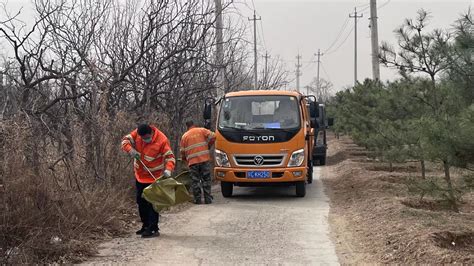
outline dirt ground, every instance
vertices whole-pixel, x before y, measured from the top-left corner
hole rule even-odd
[[[306,198],[295,197],[295,187],[266,187],[258,188],[236,187],[232,198],[223,198],[219,187],[215,186],[213,191],[214,201],[212,205],[179,205],[180,209],[175,208],[170,212],[162,213],[160,225],[161,236],[144,240],[130,232],[129,235],[106,242],[100,246],[98,254],[84,263],[93,265],[100,264],[122,264],[141,265],[145,264],[164,265],[339,265],[334,245],[330,239],[328,219],[329,209],[329,201],[322,186],[320,169],[315,169],[315,178],[313,184],[308,185]]]
[[[341,264],[390,263],[460,263],[469,265],[474,263],[474,207],[473,192],[464,196],[464,203],[460,207],[460,212],[456,213],[444,207],[440,202],[426,198],[421,202],[417,196],[409,194],[406,183],[408,178],[422,178],[416,163],[394,164],[394,172],[389,172],[388,164],[373,161],[367,157],[367,151],[356,145],[347,137],[342,137],[338,140],[333,137],[329,142],[328,165],[324,167],[323,181],[331,201],[329,219],[332,237]],[[441,176],[442,172],[433,164],[428,169],[428,174]]]
[[[178,206],[162,215],[162,236],[144,241],[132,233],[139,225],[135,213],[127,227],[128,234],[120,238],[115,238],[101,245],[98,254],[86,261],[86,264],[112,264],[116,263],[139,264],[208,264],[246,264],[250,263],[265,264],[385,264],[425,264],[458,263],[470,265],[474,263],[474,193],[464,195],[464,200],[459,213],[455,213],[439,202],[426,197],[422,202],[417,196],[408,193],[407,180],[411,178],[421,178],[418,163],[395,164],[391,173],[387,164],[367,158],[367,151],[355,145],[348,137],[330,138],[327,166],[315,166],[315,182],[310,186],[306,198],[295,198],[292,189],[281,189],[263,188],[259,189],[241,188],[236,190],[238,196],[228,199],[221,198],[219,189],[214,191],[216,201],[212,206],[186,204]],[[441,176],[443,171],[434,164],[428,164],[427,176]],[[452,173],[455,178],[457,170]]]

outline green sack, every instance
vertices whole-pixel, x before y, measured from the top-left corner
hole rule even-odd
[[[191,174],[190,176],[190,171],[183,171],[178,175],[174,177],[175,180],[179,182],[184,184],[185,185],[187,190],[190,191],[192,183]]]
[[[156,212],[160,212],[164,209],[181,203],[188,202],[194,198],[189,194],[185,184],[190,184],[191,182],[189,175],[189,172],[184,172],[177,176],[165,179],[161,179],[157,180],[149,186],[145,188],[143,192],[142,197],[153,205],[153,207]]]

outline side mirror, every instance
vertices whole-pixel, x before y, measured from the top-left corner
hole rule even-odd
[[[206,104],[204,108],[203,117],[206,121],[207,120],[211,119],[212,113],[212,106],[210,104]]]
[[[328,126],[333,126],[334,124],[334,118],[328,118],[327,122],[328,120]]]
[[[319,116],[319,106],[318,102],[310,102],[309,104],[310,116],[311,118],[315,118]]]
[[[214,100],[211,98],[207,98],[205,101],[204,111],[203,112],[203,116],[204,120],[210,120],[212,117],[212,105]]]
[[[204,128],[208,129],[209,131],[211,128],[211,120],[209,119],[205,121]]]

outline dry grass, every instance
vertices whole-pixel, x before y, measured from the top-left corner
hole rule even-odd
[[[75,262],[83,256],[92,254],[95,241],[107,237],[123,234],[125,229],[124,224],[130,214],[130,203],[126,196],[129,192],[106,188],[98,188],[93,191],[85,192],[87,199],[83,199],[79,193],[72,191],[64,191],[60,193],[55,193],[44,187],[32,186],[30,182],[23,180],[10,186],[7,198],[8,211],[4,213],[1,226],[2,238],[2,250],[5,255],[3,263],[61,262]]]
[[[120,139],[134,124],[131,119],[118,115],[112,123],[99,125],[102,133],[100,137],[100,151],[103,159],[100,171],[90,166],[90,162],[86,161],[87,147],[80,123],[73,123],[75,153],[73,158],[63,157],[61,148],[48,132],[33,131],[25,119],[17,118],[7,125],[2,125],[3,150],[0,154],[1,171],[2,177],[0,181],[1,210],[0,225],[0,264],[67,262],[78,262],[86,256],[91,255],[100,240],[121,235],[130,231],[131,220],[136,220],[133,188],[134,180],[129,158],[120,151]],[[31,154],[36,149],[38,156],[36,165],[31,165]]]
[[[422,200],[408,193],[407,183],[410,178],[422,178],[416,163],[398,164],[394,165],[394,171],[390,172],[386,164],[369,160],[363,151],[354,152],[355,146],[347,137],[339,140],[332,139],[329,144],[328,176],[324,181],[331,199],[331,210],[330,217],[339,255],[343,264],[383,263],[459,263],[470,264],[474,262],[473,242],[474,230],[474,196],[472,192],[468,192],[464,195],[460,213],[452,212],[442,200],[426,197]],[[429,176],[443,176],[438,168],[430,166]],[[458,182],[460,170],[453,178]]]

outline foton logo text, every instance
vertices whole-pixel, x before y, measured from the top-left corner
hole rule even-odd
[[[268,142],[275,141],[275,137],[273,136],[243,136],[243,141],[252,142]]]

